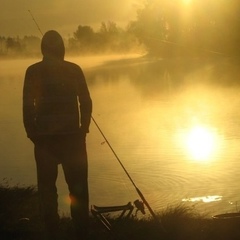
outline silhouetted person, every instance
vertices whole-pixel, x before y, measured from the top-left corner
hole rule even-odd
[[[64,60],[65,48],[62,38],[57,31],[50,30],[42,37],[41,48],[43,56],[43,60],[30,66],[26,72],[23,93],[23,116],[24,124],[28,138],[34,143],[34,149],[37,171],[38,192],[40,196],[41,210],[50,239],[54,239],[58,229],[59,220],[58,209],[56,181],[58,172],[58,164],[61,164],[64,172],[66,182],[70,193],[71,205],[71,216],[79,239],[84,239],[87,234],[89,213],[88,180],[88,167],[85,137],[89,130],[92,108],[92,103],[86,82],[81,68],[77,65]]]

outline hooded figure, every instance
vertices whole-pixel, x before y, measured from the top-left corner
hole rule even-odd
[[[63,40],[61,36],[58,32],[52,30],[50,31],[49,31],[43,36],[41,44],[41,49],[43,56],[51,58],[55,58],[63,60],[64,59],[65,49]]]
[[[84,76],[80,67],[72,63],[64,61],[64,56],[65,50],[62,38],[57,32],[52,30],[46,33],[43,37],[41,45],[41,48],[44,60],[31,66],[27,69],[23,95],[23,113],[24,123],[28,137],[33,140],[43,135],[49,135],[70,134],[75,133],[80,130],[86,133],[89,131],[89,126],[91,117],[92,105],[89,93]]]
[[[41,44],[41,49],[43,56],[43,60],[28,67],[25,77],[23,92],[23,121],[27,135],[35,145],[34,151],[37,169],[37,174],[38,188],[41,206],[41,212],[46,225],[46,229],[50,239],[54,239],[58,231],[58,220],[59,222],[56,184],[58,164],[62,164],[66,182],[67,182],[71,200],[71,214],[76,231],[77,237],[84,239],[87,233],[88,219],[88,194],[87,171],[86,135],[89,131],[92,108],[92,103],[84,75],[80,67],[73,63],[64,60],[65,51],[63,39],[58,32],[51,30],[43,36]]]

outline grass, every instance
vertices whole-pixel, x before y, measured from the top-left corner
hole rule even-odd
[[[134,216],[119,223],[114,217],[107,216],[114,225],[112,232],[106,231],[100,223],[95,218],[91,217],[90,222],[91,227],[90,236],[91,240],[136,240],[156,240],[160,239],[169,240],[235,240],[240,239],[240,222],[235,219],[223,220],[215,220],[204,216],[196,212],[192,209],[180,205],[178,206],[168,207],[164,211],[157,213],[157,217],[161,220],[161,224],[157,223],[152,218],[146,219],[139,219]],[[38,206],[38,197],[35,187],[19,187],[21,186],[10,187],[6,184],[0,186],[0,240],[42,240],[44,235],[44,227],[40,217]],[[72,223],[70,218],[62,216],[60,223],[60,240],[68,240],[73,239]],[[160,230],[163,225],[164,231]]]

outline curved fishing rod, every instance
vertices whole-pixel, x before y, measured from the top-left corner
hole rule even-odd
[[[161,224],[162,231],[163,230],[164,230],[162,225],[159,219],[154,212],[149,204],[140,190],[136,185],[135,183],[126,169],[118,156],[114,150],[106,137],[97,123],[93,117],[92,115],[91,118],[95,124],[97,128],[101,134],[107,144],[116,158],[119,163],[123,169],[126,174],[133,185],[138,194],[149,211],[156,222]]]

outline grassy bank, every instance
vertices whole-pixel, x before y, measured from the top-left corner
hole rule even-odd
[[[131,218],[119,223],[115,219],[110,216],[110,220],[115,226],[111,233],[107,232],[92,216],[90,222],[91,226],[90,239],[107,240],[117,239],[138,240],[153,240],[157,239],[176,240],[235,240],[240,239],[240,223],[236,220],[217,220],[211,219],[197,213],[192,209],[181,206],[168,207],[165,211],[158,213],[158,216],[165,231],[161,231],[160,225],[156,223],[153,219],[143,219]],[[0,186],[0,239],[3,240],[38,240],[43,239],[44,233],[44,229],[43,224],[39,216],[38,201],[37,190],[33,187],[10,187],[5,184]],[[68,217],[61,216],[60,229],[61,240],[73,239],[71,220]]]

